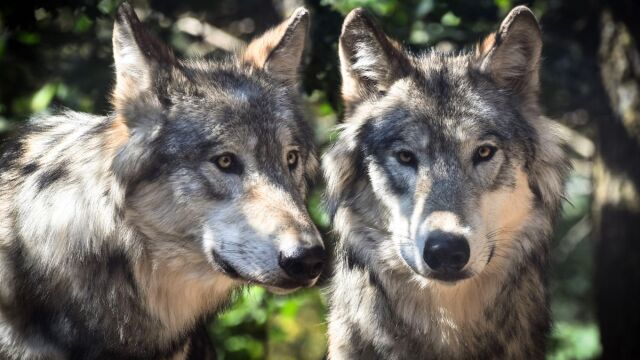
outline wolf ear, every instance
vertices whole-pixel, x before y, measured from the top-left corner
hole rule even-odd
[[[499,86],[506,88],[518,95],[526,102],[535,101],[539,87],[539,66],[542,46],[541,31],[535,15],[526,6],[518,6],[512,10],[503,21],[498,31],[490,35],[476,47],[475,60],[481,71],[489,74]]]
[[[284,22],[255,39],[247,46],[242,57],[245,62],[270,73],[280,80],[291,83],[297,83],[302,56],[305,46],[308,33],[309,23],[309,13],[305,8],[300,7]]]
[[[177,61],[170,49],[146,30],[136,15],[132,7],[128,3],[124,3],[118,8],[113,33],[113,46],[116,74],[116,85],[113,96],[114,105],[117,111],[121,111],[130,100],[148,97],[150,93],[154,93],[157,78],[164,76],[167,68],[177,65]]]
[[[116,75],[116,83],[112,100],[117,114],[116,121],[117,134],[113,141],[121,146],[112,163],[112,171],[123,180],[132,179],[143,171],[155,155],[148,144],[159,134],[159,130],[164,124],[164,112],[167,84],[173,74],[173,69],[178,66],[178,62],[169,48],[146,30],[129,4],[124,3],[118,8],[113,33],[113,46]]]
[[[382,30],[363,8],[358,8],[351,11],[344,20],[339,42],[339,53],[341,65],[343,99],[348,107],[367,97],[374,96],[387,90],[394,82],[405,74],[411,66],[408,58],[400,44],[388,38]]]

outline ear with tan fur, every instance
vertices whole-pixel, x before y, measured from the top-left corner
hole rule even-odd
[[[165,121],[165,107],[168,96],[167,91],[169,82],[179,65],[171,50],[146,30],[129,4],[123,3],[118,9],[113,32],[113,45],[116,74],[116,84],[112,99],[116,112],[114,124],[114,136],[111,140],[118,149],[112,164],[112,171],[125,183],[144,171],[152,163],[151,159],[156,155],[148,144],[156,138]]]
[[[130,100],[139,100],[155,90],[154,86],[158,77],[167,76],[166,71],[177,64],[177,61],[169,48],[146,30],[136,15],[132,7],[128,3],[124,3],[118,8],[113,33],[113,46],[116,74],[116,85],[113,96],[113,102],[117,111],[122,110]]]
[[[344,20],[339,43],[339,51],[343,84],[342,88],[343,98],[347,108],[365,98],[383,93],[397,80],[407,73],[411,66],[409,59],[400,45],[386,36],[382,30],[364,9],[358,8],[351,11]]]
[[[539,66],[542,46],[541,31],[535,15],[526,6],[518,6],[512,10],[503,21],[498,31],[490,35],[476,47],[476,64],[481,71],[489,73],[499,86],[506,88],[518,95],[526,102],[536,102],[539,85]]]
[[[300,7],[284,22],[255,39],[248,45],[243,55],[243,60],[248,63],[256,67],[271,73],[277,78],[283,81],[293,83],[297,82],[300,65],[307,38],[309,25],[309,12],[304,8]]]

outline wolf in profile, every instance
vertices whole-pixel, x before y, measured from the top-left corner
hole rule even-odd
[[[70,112],[34,119],[2,156],[0,170],[0,359],[112,359],[207,358],[209,349],[202,323],[228,301],[230,291],[244,284],[260,284],[279,293],[313,285],[324,266],[324,249],[318,232],[304,207],[305,197],[318,166],[311,129],[303,113],[297,77],[308,29],[309,14],[301,7],[287,20],[251,43],[241,54],[218,59],[178,60],[167,47],[145,30],[131,6],[124,4],[118,9],[113,35],[116,81],[113,97],[114,112],[106,117]]]
[[[550,325],[546,276],[552,224],[562,198],[563,182],[569,168],[561,140],[552,122],[542,117],[538,105],[538,74],[542,43],[539,25],[529,8],[517,7],[505,18],[498,31],[484,39],[472,52],[448,54],[431,51],[414,55],[386,36],[362,8],[352,11],[344,21],[339,48],[346,114],[340,137],[324,157],[323,166],[327,182],[327,198],[339,240],[330,296],[329,335],[329,359],[543,359]]]

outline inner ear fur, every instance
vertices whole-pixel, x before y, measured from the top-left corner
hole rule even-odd
[[[122,3],[118,9],[113,32],[113,47],[116,75],[116,84],[113,94],[113,104],[117,111],[123,111],[131,101],[137,101],[143,98],[154,98],[157,93],[155,86],[160,78],[169,77],[172,69],[178,66],[178,62],[170,49],[147,30],[138,18],[133,8],[127,3]]]
[[[524,6],[518,6],[511,11],[503,21],[498,31],[488,36],[476,46],[475,63],[481,71],[488,73],[498,85],[511,91],[522,98],[525,103],[536,103],[539,86],[539,70],[542,47],[541,31],[537,20],[531,10]]]
[[[286,20],[277,26],[269,30],[259,37],[255,39],[248,45],[243,54],[242,58],[245,62],[270,73],[275,77],[285,82],[294,83],[298,81],[299,73],[302,57],[306,44],[310,20],[309,12],[302,7],[295,10],[293,14]]]
[[[405,51],[399,43],[389,38],[367,11],[361,8],[357,8],[350,12],[344,20],[339,43],[339,51],[342,79],[342,93],[345,104],[348,108],[368,97],[375,96],[386,91],[397,80],[405,75],[411,67],[411,63]]]
[[[158,135],[166,120],[165,114],[168,98],[168,84],[177,79],[180,67],[179,63],[169,48],[147,30],[137,17],[133,8],[124,2],[118,9],[113,32],[113,47],[116,75],[116,83],[112,96],[112,101],[116,114],[113,124],[113,130],[110,134],[109,144],[117,149],[112,165],[112,170],[120,179],[133,179],[144,171],[155,155],[149,145]]]

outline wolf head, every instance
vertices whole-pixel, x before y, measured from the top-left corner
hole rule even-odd
[[[119,9],[113,35],[116,81],[113,99],[116,114],[114,143],[117,149],[112,169],[126,189],[126,218],[144,233],[154,247],[192,259],[194,268],[199,262],[231,277],[277,289],[290,289],[313,284],[322,270],[325,252],[320,237],[305,208],[305,199],[318,165],[311,130],[304,117],[297,86],[297,77],[308,29],[309,13],[301,7],[286,21],[250,44],[240,55],[218,60],[178,60],[167,47],[145,30],[130,6],[124,3]]]
[[[364,221],[363,228],[375,228],[387,234],[385,242],[377,244],[378,255],[389,262],[410,268],[417,277],[452,282],[482,273],[490,262],[503,261],[518,249],[533,246],[516,235],[534,219],[533,213],[542,212],[537,221],[548,221],[559,202],[566,165],[560,144],[548,122],[540,117],[537,103],[538,73],[542,43],[538,22],[527,7],[516,7],[505,19],[497,32],[489,36],[472,52],[455,55],[430,52],[413,56],[385,34],[362,9],[353,10],[345,19],[339,46],[346,117],[340,138],[326,156],[324,163],[328,184],[329,200],[334,213],[346,208]]]

